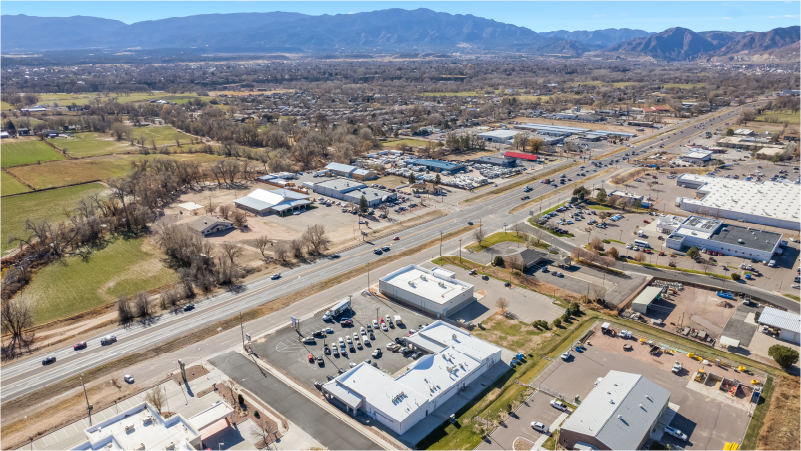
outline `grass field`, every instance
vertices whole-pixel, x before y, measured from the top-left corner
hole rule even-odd
[[[51,188],[96,180],[106,180],[113,177],[117,177],[129,173],[131,161],[146,158],[156,158],[191,159],[202,163],[215,161],[223,157],[205,154],[176,154],[168,156],[152,155],[147,156],[137,155],[117,155],[108,158],[88,160],[71,160],[47,163],[41,165],[20,167],[8,169],[17,177],[37,189]]]
[[[0,249],[4,252],[16,246],[7,243],[7,235],[12,234],[22,234],[25,220],[29,218],[33,221],[39,221],[44,219],[53,220],[65,219],[62,213],[63,209],[73,209],[81,198],[105,190],[104,186],[97,184],[89,184],[61,189],[35,193],[3,199],[0,211]],[[2,179],[5,185],[5,178]]]
[[[162,145],[175,144],[175,137],[179,138],[182,143],[188,143],[190,140],[190,136],[183,133],[168,126],[159,126],[155,127],[145,127],[133,129],[132,136],[136,138],[145,137],[146,145],[150,145],[150,138],[156,138],[156,144],[160,146]]]
[[[525,234],[518,235],[513,232],[497,232],[486,237],[480,244],[477,242],[465,247],[474,252],[480,252],[497,244],[503,242],[511,242],[524,243],[526,236]]]
[[[30,140],[32,141],[14,142],[3,143],[0,149],[0,158],[2,167],[10,167],[25,164],[35,163],[39,161],[64,160],[66,158],[43,142]]]
[[[792,112],[788,110],[784,110],[779,112],[770,111],[766,111],[765,113],[757,115],[755,119],[760,122],[767,122],[770,120],[775,120],[780,123],[784,122],[788,122],[788,124],[793,124],[798,125],[801,121],[801,112],[792,113]]]
[[[12,110],[13,108],[11,105],[5,102],[0,102],[0,109],[5,111],[6,110]]]
[[[431,142],[415,139],[401,139],[399,140],[382,142],[381,147],[385,149],[395,149],[399,146],[410,146],[414,148],[421,146],[425,146],[435,144]]]
[[[108,96],[103,96],[98,93],[66,94],[67,93],[49,94],[41,94],[39,104],[50,104],[57,103],[60,107],[74,104],[79,105],[85,105],[90,103],[93,99],[97,98],[104,102],[110,98],[116,97],[118,102],[123,103],[154,100],[164,100],[181,104],[198,97],[195,93],[172,95],[166,93],[152,92],[154,93],[142,92],[136,92],[129,95],[113,94],[113,93]],[[207,96],[201,98],[207,101],[213,97]]]
[[[0,181],[2,184],[0,188],[0,195],[4,196],[8,195],[17,194],[30,191],[30,189],[16,180],[10,175],[4,171],[0,171]]]
[[[147,245],[144,238],[127,239],[115,237],[102,248],[91,253],[85,258],[78,256],[67,257],[63,262],[49,265],[38,272],[29,286],[19,294],[34,303],[33,315],[35,324],[39,324],[73,315],[114,300],[120,294],[132,294],[138,291],[146,291],[177,281],[176,273],[162,264],[163,254]]]
[[[136,151],[137,147],[132,147],[129,142],[123,141],[117,141],[113,138],[103,133],[89,132],[75,134],[75,138],[61,137],[47,140],[57,147],[63,150],[68,149],[67,154],[77,158],[115,153],[120,153]]]

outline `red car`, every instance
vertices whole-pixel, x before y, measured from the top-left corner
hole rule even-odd
[[[308,354],[308,358],[309,362],[313,363],[315,360],[314,356],[312,354]]]
[[[651,223],[647,220],[643,220],[643,221],[645,224],[649,224]]]
[[[663,252],[659,252],[659,256],[663,256],[666,254]]]
[[[400,237],[398,236],[396,236],[392,239],[396,241],[400,239]]]
[[[87,347],[87,343],[85,340],[74,345],[74,350],[76,350],[83,349]]]

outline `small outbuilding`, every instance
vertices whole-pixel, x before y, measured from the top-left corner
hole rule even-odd
[[[647,287],[636,297],[632,303],[632,310],[642,314],[646,314],[648,308],[652,302],[657,301],[661,298],[662,289],[659,287]]]
[[[794,313],[780,310],[770,307],[765,307],[756,323],[767,326],[779,330],[779,339],[796,344],[801,344],[801,315]]]
[[[202,216],[188,224],[189,228],[199,233],[203,236],[207,236],[218,232],[234,228],[234,226],[231,221],[219,218],[207,216]]]

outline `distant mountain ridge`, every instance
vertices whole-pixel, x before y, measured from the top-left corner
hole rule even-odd
[[[649,58],[661,61],[719,60],[723,58],[786,58],[798,53],[799,27],[778,28],[767,32],[739,32],[711,31],[698,33],[685,28],[676,27],[657,33],[628,28],[587,31],[555,31],[538,33],[530,29],[470,15],[441,13],[426,9],[389,9],[362,13],[315,16],[289,12],[210,14],[137,22],[129,25],[117,20],[83,16],[55,18],[20,15],[2,15],[0,31],[3,53],[100,49],[115,51],[129,48],[151,50],[168,49],[189,50],[205,53],[252,53],[277,52],[319,54],[422,52],[479,53],[508,52],[548,55]]]

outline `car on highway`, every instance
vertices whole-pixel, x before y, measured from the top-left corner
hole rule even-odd
[[[273,280],[276,280],[281,278],[281,274],[280,273],[276,273],[271,276],[272,281]]]
[[[101,345],[108,345],[117,341],[117,339],[115,335],[108,335],[102,338],[101,339]]]
[[[183,309],[185,311],[190,311],[194,309],[195,307],[196,306],[192,303],[185,305]]]
[[[396,236],[392,239],[395,241],[400,240],[400,237],[398,236]]]
[[[468,220],[467,225],[468,225],[472,226],[473,224],[473,222],[469,221]]]
[[[133,376],[129,374],[125,374],[123,379],[126,383],[133,384],[134,382],[135,381]]]
[[[87,343],[85,340],[74,345],[74,350],[76,350],[83,349],[87,347]]]
[[[50,357],[46,357],[42,362],[42,365],[48,365],[56,362],[56,356],[48,356]]]

